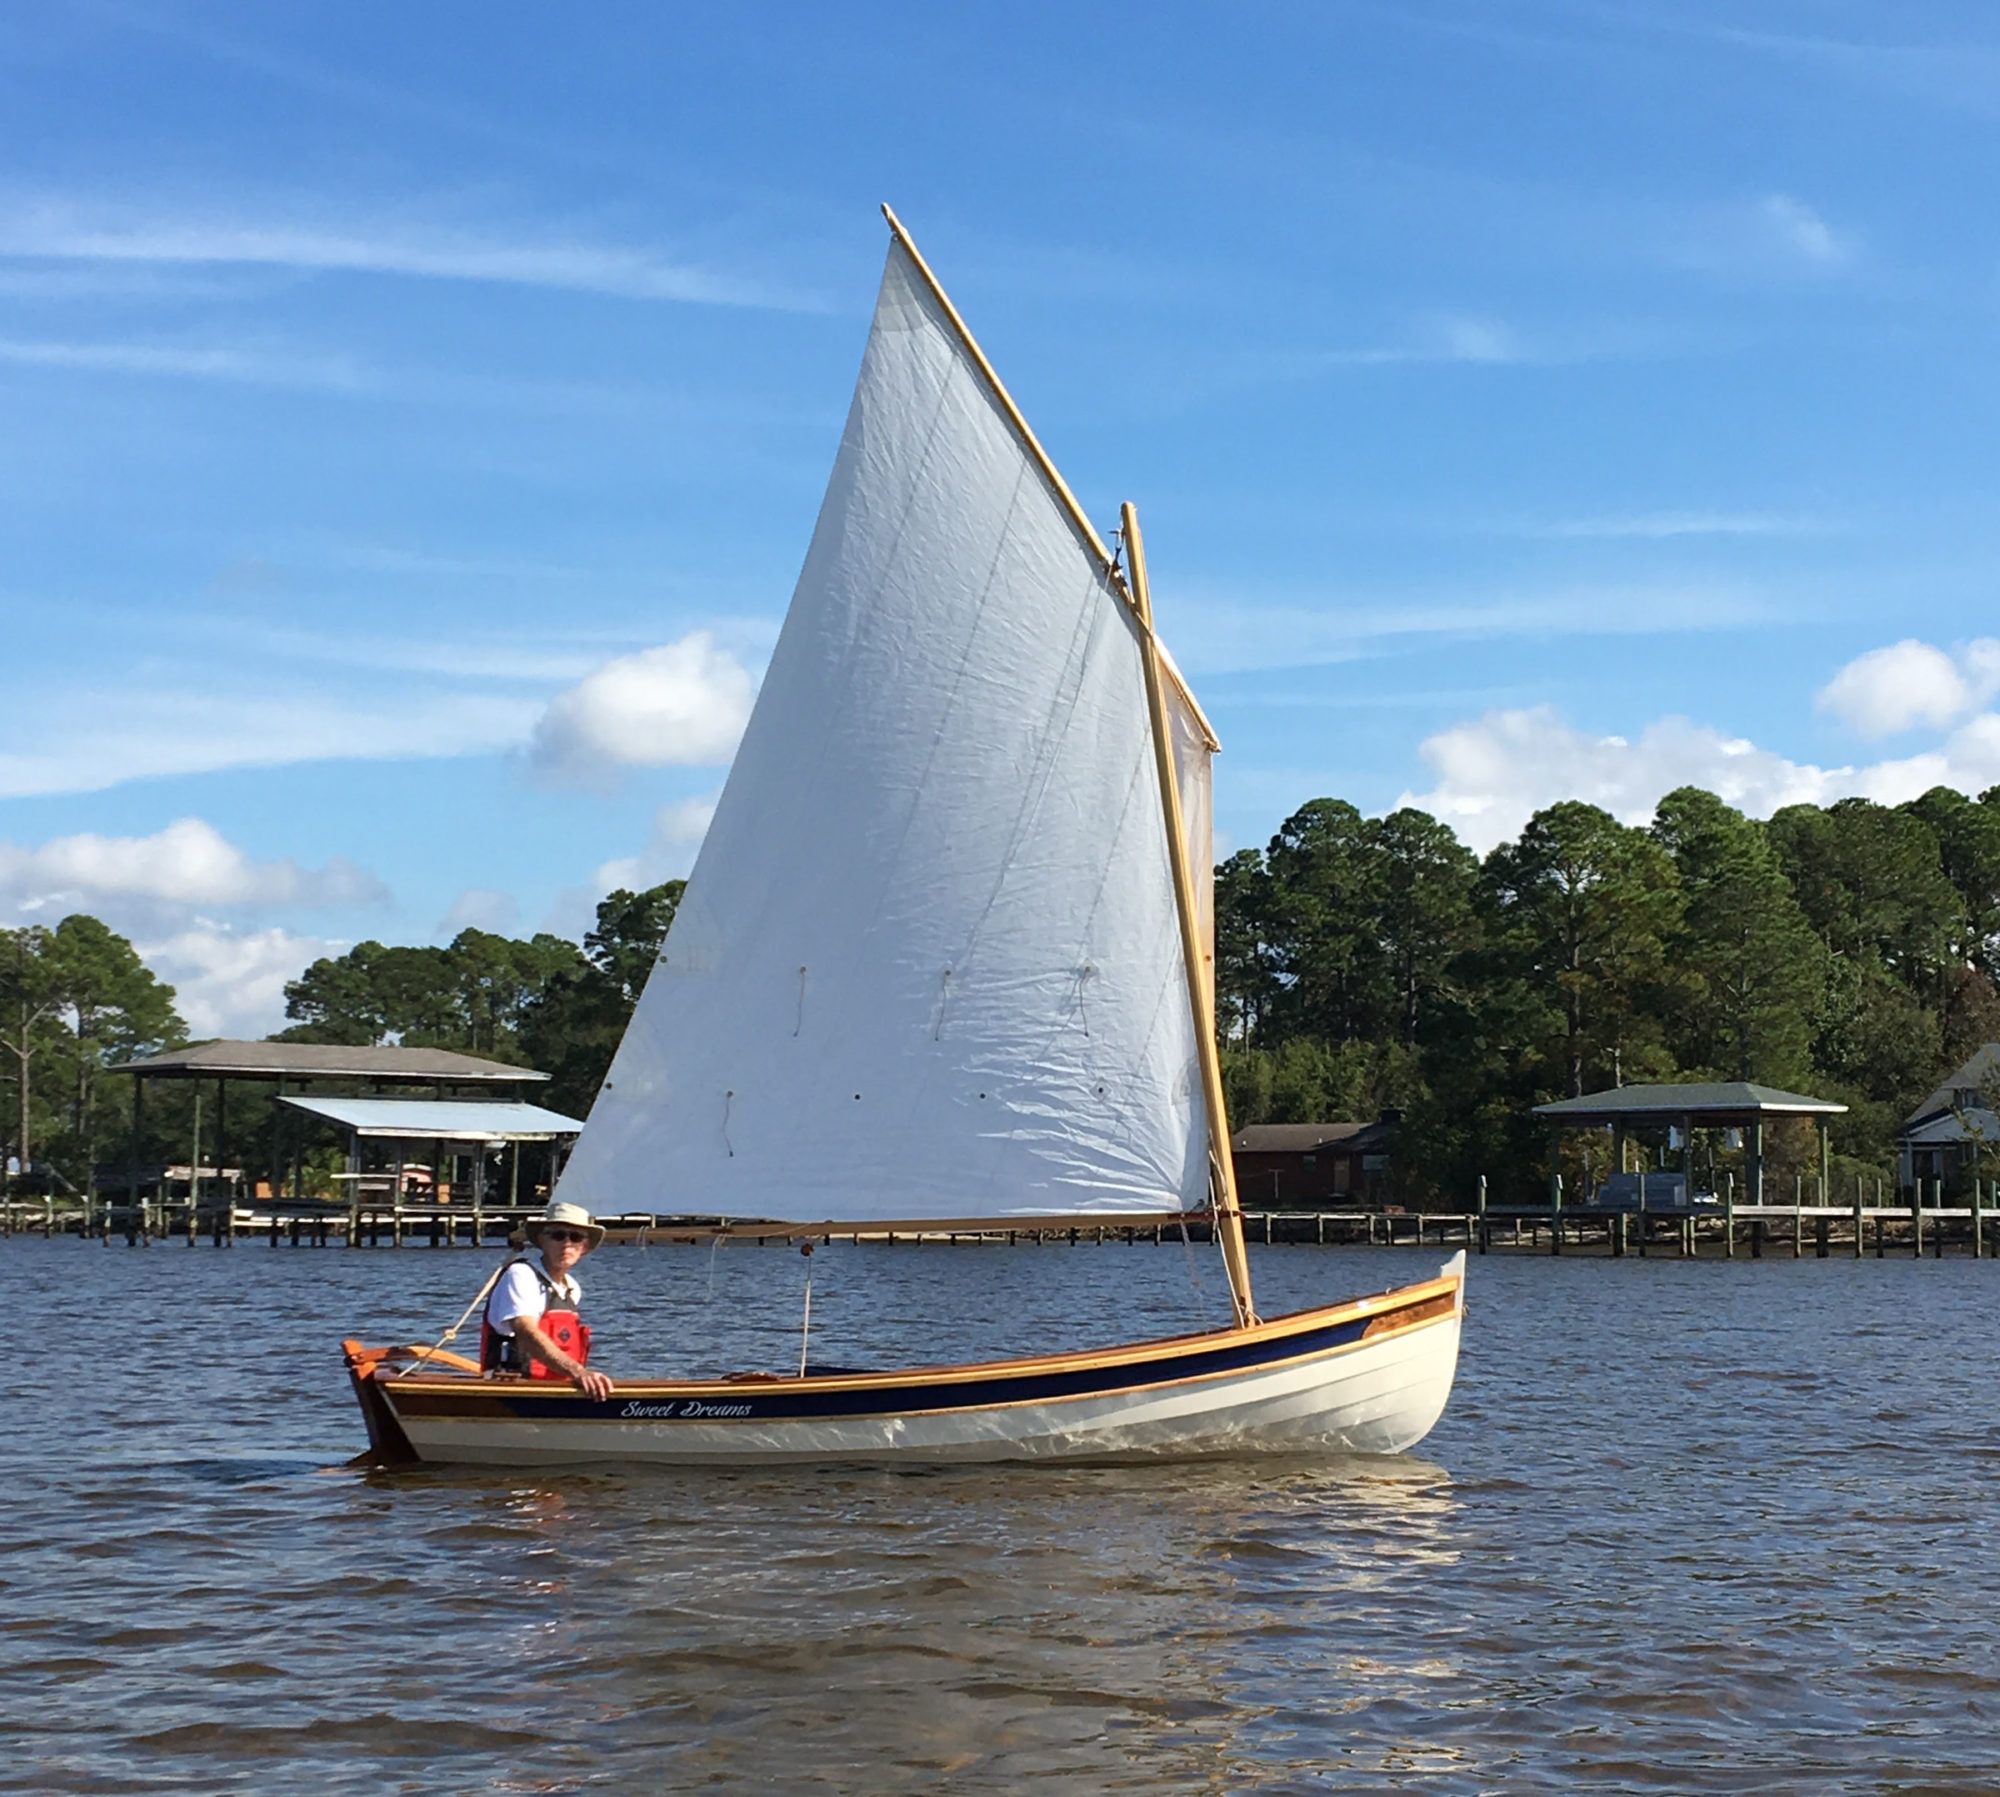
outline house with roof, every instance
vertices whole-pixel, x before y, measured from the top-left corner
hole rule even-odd
[[[1376,1121],[1251,1125],[1238,1130],[1230,1140],[1240,1203],[1248,1210],[1313,1210],[1380,1203],[1387,1194],[1394,1140],[1401,1120],[1401,1112],[1386,1108]]]
[[[1920,1181],[1949,1181],[1977,1165],[1982,1150],[2000,1149],[2000,1042],[1984,1045],[1948,1076],[1906,1118],[1895,1136],[1901,1184],[1908,1187]]]

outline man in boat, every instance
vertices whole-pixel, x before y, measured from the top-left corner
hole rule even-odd
[[[539,1250],[540,1264],[522,1257],[505,1268],[488,1299],[481,1324],[481,1365],[487,1370],[565,1381],[600,1402],[612,1395],[612,1380],[587,1366],[590,1330],[581,1321],[581,1289],[572,1272],[583,1256],[602,1241],[606,1232],[582,1206],[552,1200],[542,1215],[528,1223],[527,1234]]]

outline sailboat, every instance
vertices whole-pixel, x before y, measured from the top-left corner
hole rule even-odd
[[[555,1383],[487,1375],[450,1351],[343,1346],[377,1460],[484,1464],[1093,1461],[1338,1448],[1395,1453],[1421,1440],[1444,1410],[1455,1372],[1463,1312],[1464,1254],[1419,1284],[1266,1320],[1257,1313],[1233,1171],[1214,1025],[1210,760],[1217,738],[1155,632],[1142,535],[1128,503],[1112,548],[1090,522],[905,229],[887,207],[889,253],[853,403],[806,560],[752,715],[668,936],[555,1195],[594,1211],[720,1215],[731,1232],[796,1236],[1199,1224],[1221,1248],[1233,1316],[1215,1329],[1093,1350],[888,1370],[625,1379],[603,1401]]]

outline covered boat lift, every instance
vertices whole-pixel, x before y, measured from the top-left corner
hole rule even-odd
[[[1694,1082],[1624,1086],[1536,1106],[1533,1113],[1550,1124],[1550,1185],[1552,1205],[1560,1206],[1559,1148],[1563,1130],[1610,1127],[1621,1171],[1626,1134],[1673,1128],[1681,1132],[1682,1167],[1688,1195],[1693,1196],[1693,1135],[1696,1129],[1742,1129],[1746,1135],[1748,1204],[1764,1205],[1765,1123],[1784,1118],[1810,1118],[1816,1123],[1822,1202],[1830,1191],[1829,1118],[1847,1112],[1844,1104],[1747,1082]]]
[[[469,1154],[474,1166],[472,1202],[475,1211],[485,1208],[487,1153],[497,1149],[507,1151],[507,1205],[519,1207],[522,1143],[548,1144],[546,1188],[552,1192],[564,1153],[584,1127],[581,1121],[527,1102],[454,1101],[389,1098],[283,1096],[278,1103],[346,1130],[348,1141],[347,1170],[351,1199],[359,1203],[371,1174],[364,1164],[366,1143],[394,1151],[390,1168],[377,1170],[394,1205],[404,1203],[409,1147],[420,1146],[427,1151],[418,1161],[434,1170],[443,1154]]]

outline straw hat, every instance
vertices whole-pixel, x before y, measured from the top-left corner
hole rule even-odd
[[[560,1225],[587,1231],[590,1238],[588,1246],[593,1248],[603,1241],[606,1231],[584,1207],[553,1199],[539,1217],[529,1220],[526,1226],[526,1233],[530,1240],[538,1242],[543,1228],[552,1225]]]

